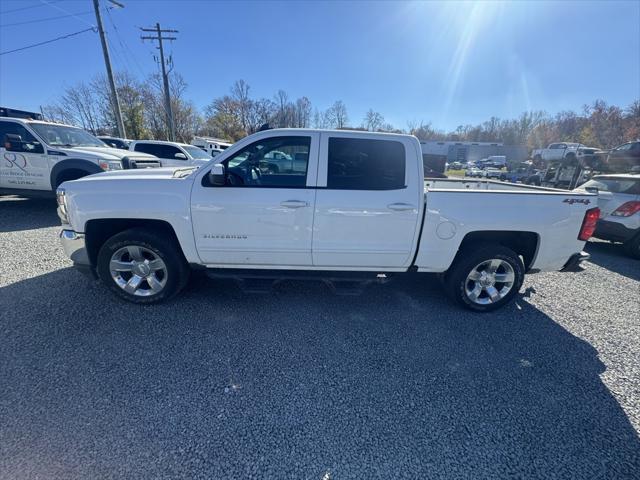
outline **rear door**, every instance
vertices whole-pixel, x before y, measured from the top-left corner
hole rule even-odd
[[[233,265],[288,267],[287,266],[312,266],[311,248],[319,138],[318,132],[289,132],[282,136],[270,136],[253,142],[221,162],[226,167],[227,181],[225,186],[214,186],[209,183],[206,175],[194,185],[192,192],[192,219],[197,251],[202,261],[206,264],[218,266]],[[269,159],[273,157],[276,151],[298,160],[288,168],[284,164],[276,172],[270,165]]]
[[[417,160],[421,154],[410,139],[398,136],[356,137],[352,134],[335,132],[321,134],[320,152],[312,248],[314,266],[347,268],[368,267],[372,269],[409,267],[418,231],[419,215],[424,197],[424,188]]]

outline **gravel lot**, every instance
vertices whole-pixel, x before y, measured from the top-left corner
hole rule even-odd
[[[521,297],[511,306],[491,315],[474,315],[448,304],[433,278],[407,277],[385,286],[372,286],[360,297],[333,296],[322,284],[293,282],[282,285],[274,295],[243,295],[235,285],[196,276],[182,297],[165,305],[146,307],[124,304],[71,268],[57,241],[58,224],[53,202],[4,197],[0,206],[0,479],[217,478],[337,479],[354,478],[640,478],[640,262],[623,257],[614,246],[600,242],[588,245],[594,261],[579,274],[543,274],[528,276]]]

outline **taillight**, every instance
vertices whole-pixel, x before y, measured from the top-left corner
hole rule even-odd
[[[586,241],[592,236],[595,231],[597,222],[600,216],[600,209],[596,207],[586,211],[579,234],[578,239],[582,241]]]
[[[612,216],[616,216],[627,217],[632,215],[640,211],[640,201],[629,201],[619,206],[616,210],[611,213]]]

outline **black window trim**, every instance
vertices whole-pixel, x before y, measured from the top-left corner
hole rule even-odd
[[[407,180],[407,147],[401,140],[397,139],[372,138],[360,137],[355,138],[357,140],[369,140],[399,143],[402,146],[404,154],[404,173],[403,186],[399,188],[357,188],[359,189],[350,188],[328,187],[329,179],[328,173],[329,165],[329,148],[331,139],[354,139],[355,137],[338,135],[327,135],[326,140],[327,146],[326,159],[327,179],[326,177],[327,186],[317,187],[318,189],[327,190],[345,191],[364,192],[389,191],[396,191],[408,189]]]
[[[279,136],[269,137],[257,140],[248,144],[230,157],[220,163],[226,163],[225,168],[225,172],[227,172],[227,166],[229,161],[244,152],[244,151],[257,143],[277,138],[285,138],[308,139],[309,143],[309,152],[307,162],[307,167],[304,178],[304,185],[298,186],[261,185],[234,185],[214,186],[209,183],[209,178],[210,168],[202,178],[201,186],[207,188],[233,188],[272,189],[315,189],[319,187],[315,186],[308,186],[306,185],[309,173],[309,167],[311,163],[311,155],[314,136],[310,135],[281,135]]]

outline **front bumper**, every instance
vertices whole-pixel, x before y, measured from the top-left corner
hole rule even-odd
[[[635,236],[640,231],[637,229],[632,229],[627,227],[622,223],[603,220],[598,220],[595,232],[593,236],[598,239],[622,242],[625,242]]]
[[[582,271],[581,263],[586,260],[590,259],[591,255],[583,251],[573,254],[564,266],[560,271],[563,272],[578,272]]]
[[[63,229],[60,233],[60,238],[63,249],[65,253],[72,261],[75,267],[84,273],[95,276],[94,270],[90,261],[85,242],[85,235],[71,230]]]

